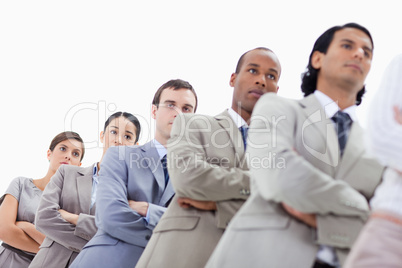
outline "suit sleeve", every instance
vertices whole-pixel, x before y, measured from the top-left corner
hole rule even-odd
[[[255,107],[248,138],[252,144],[249,148],[251,163],[252,177],[255,183],[254,189],[266,200],[273,200],[277,202],[283,202],[302,212],[324,215],[333,215],[355,218],[359,221],[350,220],[360,226],[362,221],[367,219],[369,208],[366,198],[344,181],[334,179],[314,166],[294,150],[296,128],[301,128],[297,124],[297,118],[300,112],[297,107],[295,102],[293,106],[290,101],[282,99],[272,94],[266,94],[260,100]],[[284,166],[273,166],[268,168],[264,166],[264,159],[274,156],[277,161],[282,160]]]
[[[64,166],[61,166],[52,178],[46,187],[42,195],[36,215],[35,222],[36,227],[40,232],[44,233],[47,237],[69,249],[78,253],[88,241],[88,239],[84,239],[76,235],[75,236],[76,226],[63,219],[58,211],[61,208],[60,205],[63,188],[65,172]],[[92,234],[93,237],[94,232]]]
[[[95,222],[95,216],[86,214],[84,213],[80,213],[78,219],[77,224],[75,227],[74,235],[75,235],[84,239],[88,241],[94,236],[97,231],[97,228]]]
[[[130,160],[130,155],[126,156],[126,147],[122,146],[109,148],[102,162],[99,177],[99,181],[96,198],[96,223],[98,227],[111,236],[127,243],[145,246],[146,242],[145,238],[148,234],[150,236],[152,231],[147,226],[145,218],[129,207],[127,190],[128,180],[128,167],[126,163],[126,157]],[[152,215],[149,219],[153,219]]]
[[[196,200],[211,201],[224,201],[234,199],[240,199],[244,200],[249,196],[244,193],[244,189],[249,189],[249,171],[234,167],[222,167],[226,163],[219,163],[220,159],[214,159],[212,155],[208,155],[206,151],[209,147],[214,146],[208,138],[211,134],[205,135],[205,132],[211,132],[208,125],[209,121],[198,116],[190,117],[187,115],[179,115],[174,121],[168,146],[168,163],[169,173],[177,195],[183,197],[188,197]]]

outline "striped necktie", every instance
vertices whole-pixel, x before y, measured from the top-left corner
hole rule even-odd
[[[167,166],[167,155],[165,155],[161,160],[162,165],[164,173],[165,182],[165,186],[166,188],[169,178],[169,176]]]
[[[345,148],[348,136],[348,133],[353,121],[347,113],[340,111],[338,111],[332,118],[332,119],[336,124],[335,123],[335,128],[337,132],[340,150],[341,151],[341,155],[343,155],[344,148]]]
[[[244,146],[245,151],[246,149],[246,145],[247,145],[246,143],[247,141],[248,127],[244,125],[240,127],[239,128],[239,129],[242,135]]]

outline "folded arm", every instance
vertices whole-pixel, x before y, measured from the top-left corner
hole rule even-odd
[[[236,167],[231,163],[227,162],[229,158],[219,147],[215,149],[216,154],[207,152],[216,145],[212,143],[215,139],[210,136],[226,134],[226,130],[222,129],[211,134],[210,123],[207,119],[199,116],[190,117],[184,115],[176,117],[172,128],[171,135],[168,146],[168,163],[169,173],[177,195],[199,201],[224,201],[234,199],[247,199],[248,195],[243,193],[249,189],[249,171]],[[239,155],[234,161],[240,161]],[[231,148],[229,143],[226,148]]]
[[[61,207],[60,207],[62,192],[63,192],[64,170],[62,165],[51,179],[44,191],[37,212],[35,222],[37,229],[44,233],[49,238],[53,240],[67,248],[76,252],[79,252],[82,248],[95,233],[96,231],[96,227],[94,223],[94,216],[80,213],[76,224],[74,224],[66,220],[63,216],[68,218],[67,214],[68,212],[64,210],[60,211]],[[89,228],[84,228],[91,234],[87,236],[76,235],[76,228],[82,224],[92,226]]]
[[[39,249],[40,244],[27,233],[34,234],[30,231],[25,232],[20,226],[21,224],[25,229],[32,228],[32,224],[28,222],[16,222],[18,207],[18,201],[14,196],[7,194],[4,199],[0,207],[0,239],[11,246],[28,252],[37,253]],[[40,242],[39,235],[34,235]],[[28,225],[31,225],[29,228]]]

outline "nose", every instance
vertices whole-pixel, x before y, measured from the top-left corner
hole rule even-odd
[[[70,155],[66,154],[65,157],[66,160],[70,160],[71,159]]]
[[[365,52],[363,48],[357,48],[354,53],[354,58],[356,58],[360,60],[362,60],[364,58],[364,54]]]
[[[256,85],[258,85],[264,88],[265,88],[266,84],[266,79],[265,75],[262,75],[258,76],[258,77],[256,81]]]
[[[122,137],[118,136],[115,140],[115,144],[121,145],[122,143]]]

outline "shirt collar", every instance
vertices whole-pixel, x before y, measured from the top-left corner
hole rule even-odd
[[[248,125],[246,121],[236,112],[231,108],[229,108],[228,111],[231,117],[235,123],[238,129],[239,128],[242,126],[244,126],[248,127]]]
[[[160,159],[162,159],[167,153],[167,149],[160,143],[155,139],[153,139],[153,142],[156,149],[159,155]]]
[[[314,94],[325,111],[327,118],[332,118],[340,109],[337,103],[338,102],[333,101],[332,99],[322,92],[318,90],[314,90]],[[356,109],[356,105],[351,105],[353,106],[348,107],[342,111],[346,113],[350,116],[353,121],[357,121]]]

